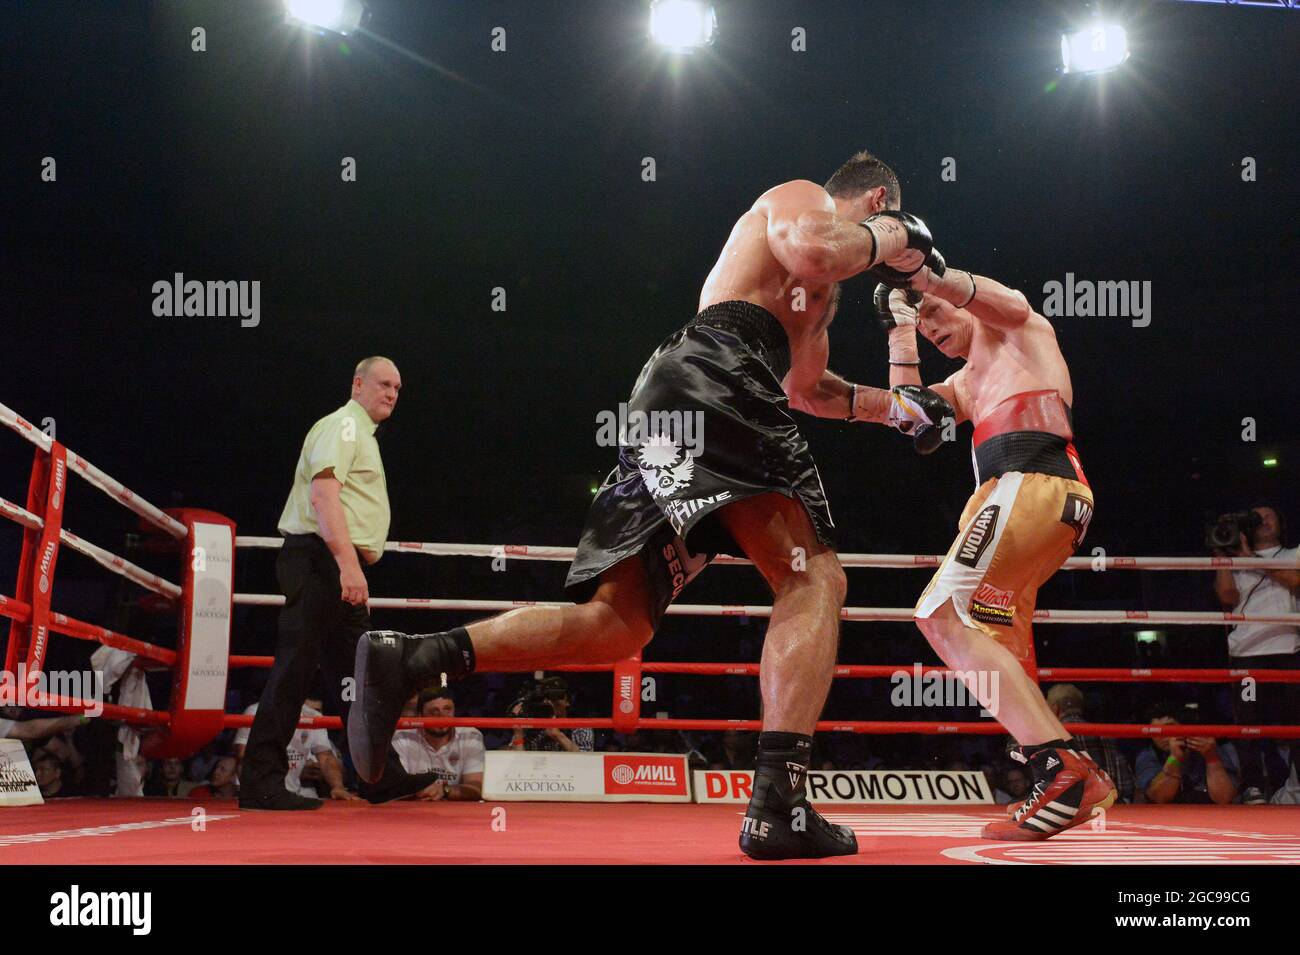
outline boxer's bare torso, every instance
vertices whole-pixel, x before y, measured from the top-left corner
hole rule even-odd
[[[766,309],[781,323],[790,342],[791,355],[790,381],[816,381],[827,368],[826,331],[834,317],[838,296],[838,282],[812,283],[793,276],[776,257],[768,243],[772,216],[788,212],[791,202],[834,215],[837,205],[826,192],[810,183],[794,182],[770,189],[737,221],[718,259],[704,283],[699,302],[699,310],[724,301],[743,300]]]
[[[958,414],[958,421],[970,420],[976,425],[1001,402],[1014,395],[1041,390],[1056,390],[1068,407],[1073,405],[1072,385],[1069,371],[1058,345],[1054,329],[1044,316],[1032,312],[1022,325],[1006,327],[976,320],[972,324],[971,340],[966,364],[942,383],[931,387],[950,401]]]

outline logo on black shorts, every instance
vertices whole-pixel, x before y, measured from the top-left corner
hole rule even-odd
[[[1060,520],[1074,530],[1073,549],[1077,550],[1085,537],[1089,523],[1094,511],[1094,505],[1088,499],[1080,495],[1072,493],[1067,493],[1063,510]]]
[[[657,498],[668,497],[689,486],[693,479],[695,467],[694,455],[670,439],[660,436],[653,436],[642,445],[637,453],[637,463],[643,482],[652,495]]]
[[[1001,505],[993,504],[982,509],[972,522],[957,548],[954,559],[958,563],[973,568],[977,566],[984,552],[993,538]]]
[[[663,559],[667,562],[666,567],[672,589],[669,599],[669,603],[673,602],[680,594],[685,585],[691,581],[709,562],[711,558],[708,554],[693,555],[679,536],[665,543],[661,552]]]

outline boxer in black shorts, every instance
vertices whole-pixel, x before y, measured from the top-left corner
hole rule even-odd
[[[416,688],[474,671],[529,671],[569,664],[613,663],[636,653],[650,640],[667,606],[716,553],[745,554],[774,591],[774,602],[761,662],[764,732],[760,734],[753,798],[742,824],[740,848],[754,858],[813,858],[857,852],[852,830],[825,822],[807,803],[805,780],[814,730],[831,682],[846,582],[833,548],[833,525],[817,469],[790,409],[822,417],[890,423],[928,445],[951,408],[934,393],[914,386],[887,391],[852,384],[828,371],[827,328],[835,314],[839,281],[868,270],[877,278],[910,276],[926,264],[942,269],[924,222],[899,210],[899,183],[890,168],[868,153],[858,153],[823,187],[807,181],[791,181],[766,192],[737,222],[702,290],[697,315],[663,342],[643,368],[625,408],[630,427],[620,435],[619,461],[596,496],[566,584],[575,606],[521,608],[444,633],[410,636],[390,631],[372,631],[357,645],[356,696],[349,727],[351,754],[362,779],[376,779],[403,702]]]

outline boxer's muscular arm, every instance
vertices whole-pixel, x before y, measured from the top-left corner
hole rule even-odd
[[[855,275],[905,249],[908,237],[901,224],[894,220],[877,220],[870,229],[836,215],[833,201],[824,189],[812,182],[800,180],[777,186],[760,197],[755,207],[767,215],[767,241],[772,254],[791,275],[815,283],[832,283]]]
[[[829,346],[827,331],[823,330],[801,350],[797,364],[793,366],[783,382],[783,388],[789,397],[791,408],[813,416],[841,420],[849,419],[851,410],[856,411],[855,419],[884,422],[888,407],[889,391],[861,385],[856,386],[856,408],[850,409],[850,402],[854,395],[854,385],[827,369]]]
[[[1023,325],[1033,313],[1025,296],[1020,292],[989,278],[949,267],[942,278],[929,277],[930,285],[923,290],[959,307],[963,307],[981,322],[1003,328],[1014,328]]]

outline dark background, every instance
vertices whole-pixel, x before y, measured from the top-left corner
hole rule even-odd
[[[1143,329],[1122,318],[1059,318],[1055,327],[1074,376],[1076,441],[1098,501],[1087,544],[1114,554],[1199,554],[1205,514],[1274,499],[1299,523],[1296,346],[1300,12],[1169,2],[1121,6],[1134,56],[1122,71],[1103,77],[1057,76],[1065,4],[963,2],[720,2],[718,45],[687,59],[670,59],[644,41],[644,3],[619,0],[510,3],[373,0],[370,29],[442,69],[360,36],[342,42],[286,27],[277,2],[6,3],[0,53],[6,116],[3,209],[5,403],[32,421],[54,418],[59,439],[158,505],[199,505],[230,515],[244,534],[273,534],[306,428],[346,399],[352,364],[369,353],[394,357],[405,381],[396,415],[381,431],[397,539],[572,545],[612,452],[594,443],[596,413],[617,407],[654,345],[693,315],[701,283],[736,218],[767,188],[794,177],[823,181],[854,151],[869,147],[898,170],[905,206],[926,218],[949,262],[1021,288],[1039,308],[1047,280],[1150,280],[1154,319]],[[940,553],[973,483],[965,440],[923,461],[888,430],[804,418],[846,551]],[[495,575],[484,561],[388,556],[371,577],[375,595],[559,597],[564,565],[521,565]],[[1207,574],[1067,573],[1045,587],[1040,606],[1216,609]],[[154,318],[151,285],[178,272],[195,279],[261,280],[261,327],[242,329],[237,318]],[[669,618],[648,658],[757,659],[762,621]],[[886,381],[885,342],[869,311],[870,283],[855,280],[831,332],[831,368],[865,384]],[[1042,626],[1037,640],[1042,664],[1131,665],[1144,659],[1128,628]],[[847,624],[840,654],[845,662],[935,661],[911,626]],[[122,619],[96,568],[65,549],[55,607],[105,623]],[[754,681],[728,681],[725,693],[681,677],[669,689],[672,715],[754,715]],[[69,496],[68,527],[115,550],[135,520],[78,482]],[[926,572],[850,571],[850,605],[910,606]],[[1222,629],[1172,627],[1150,662],[1222,664]],[[764,602],[763,586],[750,569],[713,569],[686,592],[686,602]],[[0,495],[23,501],[30,447],[0,434]],[[234,650],[270,652],[274,613],[240,611]],[[888,686],[838,686],[828,714],[862,717]],[[239,590],[273,590],[272,556],[253,552],[237,568]],[[376,623],[408,629],[443,628],[461,616],[376,613]],[[1103,696],[1096,718],[1135,719],[1136,689]],[[18,533],[0,527],[0,590],[16,574]],[[943,379],[957,366],[923,345],[926,380]],[[580,700],[587,712],[608,712],[606,677]],[[43,156],[57,158],[58,183],[39,181]],[[207,28],[207,53],[190,52],[192,27]],[[356,157],[358,182],[339,180],[343,156]],[[808,52],[790,51],[792,27],[807,29]],[[489,50],[494,26],[507,28],[507,53]],[[943,157],[957,159],[957,181],[940,181]],[[656,158],[658,181],[641,181],[644,156]],[[1240,439],[1245,416],[1257,420],[1258,441]],[[1245,156],[1257,160],[1257,182],[1241,181]],[[509,296],[505,313],[489,307],[496,286]],[[166,625],[132,617],[141,632]]]

